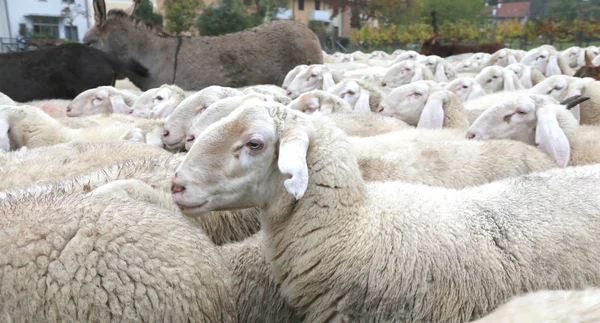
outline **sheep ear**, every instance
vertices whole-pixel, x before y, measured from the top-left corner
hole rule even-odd
[[[557,55],[550,55],[545,74],[548,77],[554,75],[562,75],[562,73],[559,67]]]
[[[412,77],[410,82],[412,83],[418,81],[423,80],[423,68],[421,67],[415,67],[414,73],[413,77]]]
[[[301,199],[306,191],[308,186],[308,169],[306,159],[307,152],[309,145],[309,135],[310,129],[309,125],[296,124],[292,127],[284,130],[280,140],[278,164],[279,171],[283,174],[292,175],[290,179],[285,180],[284,185],[287,191],[297,200]],[[295,121],[300,123],[299,117],[296,117]]]
[[[418,123],[416,128],[441,128],[443,124],[444,118],[444,112],[443,108],[448,99],[447,95],[445,91],[440,91],[433,93],[429,96],[423,109]]]
[[[370,102],[370,95],[369,91],[365,89],[361,89],[360,91],[360,95],[355,105],[354,110],[354,111],[364,113],[369,113],[371,112],[370,105],[369,100]]]
[[[511,64],[519,63],[518,62],[515,56],[511,54],[508,54],[508,62],[509,66]]]
[[[442,63],[438,63],[436,67],[435,73],[434,77],[437,82],[443,81],[447,81],[448,79],[445,73],[445,69],[443,64]]]
[[[582,122],[581,121],[580,110],[580,106],[581,105],[577,104],[575,105],[571,105],[568,109],[574,116],[578,123]],[[580,90],[576,88],[572,88],[567,91],[566,98],[570,98],[576,96],[581,96],[582,94]]]
[[[521,84],[526,88],[529,89],[533,87],[531,72],[532,72],[532,69],[528,67],[524,67],[522,71],[522,74],[520,80]]]
[[[330,88],[336,85],[335,84],[331,72],[327,71],[325,72],[323,72],[323,91],[327,91]]]
[[[518,80],[515,74],[511,71],[507,69],[503,69],[503,80],[504,78],[503,85],[504,91],[514,91],[516,90],[518,86],[517,84]]]
[[[120,95],[116,95],[114,96],[110,96],[109,99],[113,112],[118,113],[125,114],[129,114],[133,112],[133,109],[126,104],[124,98]]]
[[[475,82],[476,83],[471,85],[471,90],[468,96],[467,97],[467,101],[470,100],[480,97],[485,95],[485,91],[483,89],[479,84]]]
[[[8,135],[9,128],[9,124],[5,121],[4,120],[0,120],[0,151],[9,151],[10,149],[10,139]]]
[[[556,117],[556,115],[551,106],[539,108],[537,112],[537,122],[535,139],[536,143],[540,149],[548,154],[556,162],[559,167],[564,167],[568,164],[570,156],[570,144],[564,132],[560,127]]]
[[[94,0],[93,3],[94,13],[95,25],[100,26],[105,22],[106,18],[106,8],[105,1],[103,0]]]

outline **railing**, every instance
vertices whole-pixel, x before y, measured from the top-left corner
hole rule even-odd
[[[25,37],[13,38],[0,38],[0,52],[13,52],[29,50],[33,50],[45,47],[59,45],[65,43],[65,41],[61,39],[38,39]]]

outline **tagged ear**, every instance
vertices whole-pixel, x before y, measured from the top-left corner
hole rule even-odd
[[[418,66],[416,66],[414,70],[414,74],[412,78],[411,79],[410,83],[412,83],[418,81],[423,80],[423,68]]]
[[[556,163],[560,167],[566,167],[570,158],[570,144],[565,134],[559,125],[557,120],[556,115],[551,106],[539,108],[537,112],[537,122],[535,139],[536,143],[540,149],[548,154]]]
[[[332,76],[331,72],[327,71],[324,71],[323,74],[323,91],[327,91],[330,88],[335,86],[335,83]]]
[[[370,102],[370,95],[369,91],[365,89],[361,89],[360,91],[360,95],[355,105],[354,110],[354,111],[364,113],[369,113],[371,112],[370,105],[369,100]]]
[[[418,123],[416,128],[442,128],[443,123],[444,119],[444,111],[443,109],[444,103],[448,101],[448,97],[445,91],[438,91],[429,95],[429,96],[423,109]]]
[[[126,104],[123,97],[120,95],[114,95],[109,97],[109,100],[111,104],[112,110],[112,112],[116,113],[127,114],[131,114],[134,110]]]
[[[0,120],[0,151],[9,151],[10,149],[10,139],[8,135],[9,127],[9,123],[4,120]]]
[[[445,72],[445,65],[440,62],[439,61],[436,67],[435,74],[434,76],[435,80],[435,81],[439,82],[444,81],[448,81],[448,79]]]
[[[105,22],[106,18],[106,8],[105,1],[103,0],[94,0],[93,3],[94,13],[94,17],[96,26],[100,26]]]
[[[523,67],[522,72],[521,78],[519,79],[521,83],[525,88],[529,89],[533,87],[532,78],[532,74],[531,76],[532,70],[532,68],[528,67]]]
[[[309,135],[310,129],[309,125],[303,126],[297,123],[289,128],[284,130],[283,134],[280,138],[278,165],[279,170],[283,174],[292,175],[290,179],[285,180],[284,185],[287,191],[297,200],[303,197],[308,185],[308,169],[306,159],[307,152],[309,145]],[[301,122],[297,116],[295,122]]]
[[[555,75],[562,75],[562,73],[558,65],[557,59],[558,61],[557,55],[551,55],[550,54],[548,63],[546,69],[545,76],[547,77]]]
[[[503,87],[504,91],[514,91],[519,88],[521,88],[520,84],[517,82],[519,82],[514,72],[511,71],[507,69],[503,69]]]
[[[569,109],[574,116],[578,123],[580,123],[581,119],[580,114],[580,105],[578,104]],[[569,98],[576,96],[581,96],[581,94],[582,94],[580,90],[576,88],[570,88],[567,92],[566,96],[564,97]]]

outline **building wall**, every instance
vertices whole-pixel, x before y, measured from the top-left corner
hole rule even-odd
[[[6,37],[15,38],[19,37],[20,25],[24,24],[28,30],[33,29],[33,18],[30,16],[38,16],[58,18],[58,38],[66,38],[66,34],[65,27],[69,25],[65,19],[61,19],[61,10],[68,6],[66,0],[0,0],[0,25],[5,25],[0,30],[2,37]],[[77,28],[78,39],[81,41],[88,27],[88,21],[84,15],[80,15],[73,21],[73,26]],[[80,5],[85,11],[86,0],[75,0],[74,3]],[[7,6],[9,11],[5,12]],[[8,18],[5,16],[8,12]]]

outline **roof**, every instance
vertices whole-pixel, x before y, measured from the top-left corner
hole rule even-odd
[[[502,3],[500,7],[496,11],[496,17],[503,18],[510,18],[523,17],[528,15],[529,10],[531,2],[513,2],[511,3]]]

